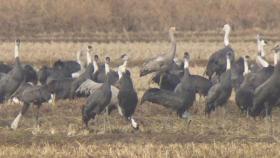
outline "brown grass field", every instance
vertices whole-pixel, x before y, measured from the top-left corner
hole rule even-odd
[[[280,113],[279,109],[274,109],[272,122],[261,119],[254,120],[249,118],[239,112],[232,96],[227,106],[225,115],[222,109],[218,109],[210,118],[204,116],[204,99],[197,101],[191,110],[192,114],[192,123],[187,127],[187,121],[178,118],[173,112],[158,105],[147,103],[138,106],[134,116],[140,125],[140,129],[136,132],[115,110],[111,116],[100,115],[90,123],[91,131],[82,129],[81,118],[81,106],[85,103],[85,99],[65,100],[56,102],[55,107],[48,104],[42,105],[40,121],[41,125],[39,130],[35,128],[32,108],[30,108],[26,116],[20,123],[18,130],[14,131],[8,127],[22,106],[5,103],[1,105],[0,114],[0,157],[114,157],[142,157],[146,158],[163,157],[181,158],[192,157],[280,157]],[[95,53],[103,56],[111,56],[115,67],[120,63],[119,56],[126,52],[130,57],[129,66],[139,99],[145,90],[152,86],[148,84],[149,75],[139,79],[139,67],[145,60],[164,52],[170,47],[168,42],[160,42],[146,43],[142,42],[124,43],[83,43],[61,42],[40,43],[22,41],[20,58],[25,63],[31,63],[39,67],[44,64],[49,65],[58,59],[75,59],[76,51],[89,44],[93,45]],[[191,42],[178,42],[177,56],[181,58],[184,51],[189,51],[191,55],[191,64],[190,71],[194,74],[202,74],[207,60],[211,53],[223,46],[222,42]],[[256,54],[256,42],[240,42],[236,41],[231,44],[238,56],[249,54],[253,58]],[[13,56],[14,42],[5,42],[0,44],[1,55],[0,60],[9,63],[13,63]],[[270,54],[270,48],[274,46],[275,42],[270,42],[266,50]],[[254,40],[253,36],[249,38]]]

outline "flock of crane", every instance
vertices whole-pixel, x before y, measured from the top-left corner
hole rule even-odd
[[[160,88],[150,88],[145,91],[141,99],[140,104],[147,102],[158,104],[176,111],[178,116],[185,119],[190,118],[189,108],[193,105],[197,94],[206,97],[205,102],[205,114],[210,115],[210,113],[219,107],[225,107],[234,89],[235,93],[235,102],[242,112],[247,113],[247,117],[267,116],[271,116],[272,108],[280,104],[280,64],[279,62],[280,46],[276,45],[272,50],[275,51],[274,56],[274,65],[271,65],[266,61],[264,48],[266,41],[258,35],[257,39],[258,53],[255,62],[249,62],[249,56],[243,56],[236,60],[234,50],[230,47],[229,36],[231,30],[230,25],[227,24],[222,28],[225,33],[224,40],[225,47],[212,54],[209,59],[206,67],[205,74],[208,78],[198,75],[191,74],[189,70],[190,53],[185,52],[182,60],[177,59],[176,54],[175,26],[169,29],[169,35],[171,42],[171,47],[170,52],[165,53],[147,61],[141,68],[140,73],[140,77],[152,73],[154,74],[151,80],[158,84]],[[116,71],[110,68],[110,57],[106,57],[104,62],[101,62],[98,55],[91,56],[92,47],[88,46],[86,50],[82,50],[77,53],[77,61],[65,61],[59,60],[54,63],[52,67],[44,66],[38,71],[31,65],[21,63],[19,56],[20,44],[20,40],[15,40],[15,63],[11,65],[0,63],[0,102],[10,101],[15,103],[22,104],[21,110],[11,124],[12,129],[17,130],[21,117],[25,115],[30,105],[37,106],[36,119],[36,123],[38,126],[39,109],[42,104],[47,102],[52,103],[56,100],[61,99],[74,99],[78,97],[87,97],[87,100],[81,111],[82,119],[84,126],[88,129],[88,122],[96,116],[106,111],[110,113],[113,109],[117,109],[120,115],[130,122],[133,128],[138,129],[139,126],[133,117],[138,101],[137,93],[134,88],[130,72],[127,68],[128,56],[125,54],[121,56],[123,64],[118,67]],[[80,58],[82,54],[86,54],[87,60],[85,65]]]
[[[165,106],[166,107],[176,110],[179,117],[186,118],[190,117],[189,109],[193,104],[195,100],[195,93],[206,97],[205,114],[209,116],[212,111],[219,107],[225,107],[234,89],[235,93],[235,100],[237,105],[241,111],[254,118],[258,116],[271,118],[271,114],[272,108],[280,104],[280,73],[279,75],[280,67],[279,59],[280,49],[279,43],[271,50],[274,51],[274,65],[271,65],[266,61],[264,47],[266,45],[266,41],[257,34],[257,39],[258,53],[255,62],[249,62],[250,56],[243,56],[236,60],[234,51],[231,47],[229,41],[229,36],[231,29],[230,25],[227,24],[222,28],[225,33],[224,38],[224,43],[225,47],[212,54],[209,59],[206,67],[205,74],[208,78],[202,76],[189,74],[189,62],[190,56],[188,52],[185,52],[184,57],[184,64],[180,63],[175,57],[176,49],[176,42],[174,36],[174,28],[170,28],[169,32],[172,44],[170,53],[165,54],[149,61],[145,64],[141,70],[140,75],[145,75],[152,72],[157,72],[153,78],[154,82],[158,83],[160,88],[151,88],[146,91],[143,96],[141,102],[147,101]]]

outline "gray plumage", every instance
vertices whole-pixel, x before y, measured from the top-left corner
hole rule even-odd
[[[143,96],[141,100],[141,104],[146,101],[159,104],[168,108],[170,108],[176,111],[178,116],[182,118],[188,118],[187,113],[188,109],[192,106],[195,99],[195,91],[193,83],[192,85],[192,80],[189,73],[188,66],[188,57],[189,55],[185,53],[185,71],[180,83],[176,87],[174,92],[166,90],[155,88],[151,88],[146,91]]]
[[[10,98],[10,97],[16,90],[24,80],[24,73],[20,60],[18,56],[19,55],[18,53],[20,42],[19,40],[16,40],[15,61],[15,65],[11,71],[6,75],[1,78],[0,83],[0,102],[2,102],[5,100]]]
[[[169,34],[171,41],[171,48],[170,52],[169,52],[165,54],[159,55],[156,57],[151,59],[145,63],[144,64],[140,71],[140,76],[144,76],[150,73],[155,72],[164,72],[167,70],[169,70],[173,62],[174,56],[175,58],[176,48],[176,41],[174,37],[175,27],[171,27],[169,30]]]
[[[244,74],[244,61],[243,57],[241,57],[236,61],[234,62],[231,69],[231,74],[232,86],[236,91],[239,88],[244,79],[243,72]]]
[[[95,92],[91,94],[88,98],[85,106],[83,106],[82,111],[82,119],[85,126],[88,127],[88,123],[90,119],[94,119],[97,114],[99,114],[104,111],[104,110],[108,105],[111,101],[112,96],[111,87],[112,82],[110,79],[109,66],[109,59],[107,56],[106,61],[106,66],[105,64],[106,73],[106,79],[102,86],[98,88]]]
[[[215,74],[219,76],[224,72],[226,71],[226,56],[228,55],[232,64],[233,63],[235,59],[234,50],[230,47],[229,42],[229,34],[231,29],[229,25],[227,23],[225,26],[224,24],[223,30],[225,33],[224,39],[224,43],[225,47],[217,51],[211,55],[208,61],[206,68],[205,74],[206,74],[210,80],[214,73]]]
[[[30,105],[34,105],[37,106],[37,111],[35,117],[37,126],[39,126],[39,121],[38,123],[39,115],[39,109],[43,102],[44,103],[50,101],[52,97],[47,85],[42,85],[38,86],[36,85],[34,86],[27,83],[26,83],[21,86],[21,90],[19,90],[17,94],[14,97],[18,99],[19,101],[23,103],[23,106],[17,117],[14,120],[11,125],[12,130],[17,128],[21,117],[25,115]]]
[[[70,94],[72,96],[69,96],[73,99],[76,95],[76,91],[82,83],[86,81],[87,79],[91,79],[91,74],[93,73],[94,69],[93,65],[91,62],[87,67],[84,73],[81,74],[78,78],[74,79],[71,85]]]
[[[71,93],[72,84],[75,79],[71,78],[67,78],[63,79],[53,79],[48,81],[45,85],[47,85],[51,93],[53,93],[55,95],[55,99],[57,100],[62,99],[67,99],[71,98],[72,94]]]
[[[231,81],[230,61],[228,54],[226,57],[227,63],[229,66],[229,68],[227,68],[226,72],[223,73],[220,78],[220,82],[217,83],[212,86],[208,92],[208,94],[206,98],[206,102],[205,113],[208,114],[210,114],[212,110],[213,111],[219,106],[224,106],[228,100],[231,95],[232,90]]]
[[[7,73],[13,69],[13,66],[11,65],[6,64],[2,63],[0,63],[0,73]]]
[[[63,70],[67,72],[64,72],[70,74],[77,72],[81,70],[81,65],[76,61],[70,60],[66,61],[58,60],[54,62],[53,67],[56,67],[63,66]]]
[[[249,109],[252,108],[253,104],[253,96],[254,92],[257,87],[265,82],[272,74],[274,70],[274,67],[270,66],[269,67],[263,68],[260,70],[256,72],[251,72],[245,76],[243,81],[239,88],[236,92],[235,100],[237,105],[240,109],[241,111],[245,111],[249,112]]]
[[[189,53],[186,52],[184,55],[185,62],[184,63],[184,75],[181,80],[181,81],[176,87],[174,91],[175,93],[179,95],[183,98],[184,98],[184,102],[185,106],[180,109],[180,113],[182,113],[182,114],[186,111],[192,106],[194,101],[195,101],[195,87],[193,83],[193,81],[191,75],[189,71],[188,64],[189,66]]]
[[[92,94],[99,88],[102,86],[102,83],[98,83],[93,81],[89,79],[86,80],[86,81],[82,83],[76,91],[76,92],[78,95],[81,94],[85,96],[88,96]],[[112,96],[111,102],[110,102],[109,106],[116,106],[118,105],[118,101],[117,96],[119,91],[117,87],[111,86]]]
[[[177,114],[179,117],[183,117],[182,109],[187,109],[183,107],[185,106],[185,104],[184,99],[179,95],[171,91],[166,90],[157,88],[149,88],[149,89],[145,91],[141,99],[140,105],[147,101],[153,103],[161,105],[165,107],[173,110],[177,112]]]
[[[280,68],[279,57],[278,59],[278,63],[275,65],[273,73],[266,81],[255,89],[253,99],[253,106],[250,111],[250,114],[255,117],[256,116],[260,115],[260,114],[265,108],[266,112],[266,115],[271,115],[271,111],[273,106],[276,105],[277,102],[280,96],[280,83],[279,79],[280,75]],[[274,49],[279,55],[280,52],[280,48],[278,44]]]
[[[122,116],[126,118],[127,120],[131,121],[132,125],[133,128],[138,129],[138,124],[134,121],[132,117],[136,109],[137,104],[138,102],[138,98],[137,93],[134,88],[132,80],[130,74],[130,73],[125,67],[126,67],[125,65],[123,70],[120,67],[119,73],[121,73],[121,77],[118,82],[119,86],[118,100],[119,110]]]
[[[63,70],[65,69],[65,68],[58,66],[52,68],[45,66],[44,66],[37,72],[38,80],[41,84],[45,84],[49,80],[54,80],[59,79],[70,78],[71,76],[72,75]]]
[[[218,50],[218,51],[211,55],[208,61],[206,69],[206,74],[211,80],[212,75],[215,73],[219,76],[224,72],[226,71],[226,55],[229,54],[230,54],[230,60],[232,64],[234,61],[234,53],[233,49],[229,46],[227,46],[222,49]]]
[[[182,77],[184,73],[183,65],[178,65],[174,62],[172,62],[171,68],[163,73],[159,72],[156,73],[153,78],[152,77],[153,82],[157,83],[159,85],[160,89],[171,90],[169,91],[174,91],[174,90],[178,83],[179,84]],[[160,85],[160,79],[162,79],[161,83]],[[162,78],[161,77],[162,74]]]

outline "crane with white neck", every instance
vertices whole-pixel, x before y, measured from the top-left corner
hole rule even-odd
[[[151,59],[146,62],[145,62],[140,71],[140,77],[154,72],[158,72],[163,73],[167,70],[168,70],[172,67],[172,63],[174,62],[173,58],[174,59],[176,51],[176,40],[174,35],[176,30],[175,27],[170,27],[169,31],[169,35],[171,42],[171,47],[170,51],[164,54],[159,55],[156,57]],[[160,77],[160,86],[161,84],[162,78],[162,74]]]
[[[234,56],[234,51],[231,47],[229,41],[229,37],[231,29],[230,25],[229,24],[225,24],[223,28],[224,34],[224,48],[221,49],[212,54],[209,59],[207,65],[205,72],[205,73],[211,80],[211,77],[215,74],[219,76],[224,72],[226,71],[226,55],[230,55],[229,56],[231,63],[233,63],[235,55]]]

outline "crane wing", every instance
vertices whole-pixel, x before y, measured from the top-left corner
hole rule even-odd
[[[86,80],[86,81],[82,83],[76,91],[76,93],[85,94],[89,95],[90,94],[91,94],[97,90],[101,85],[102,87],[102,83],[98,83],[93,81],[89,79]],[[116,87],[112,86],[111,85],[112,97],[117,97],[119,91]]]

